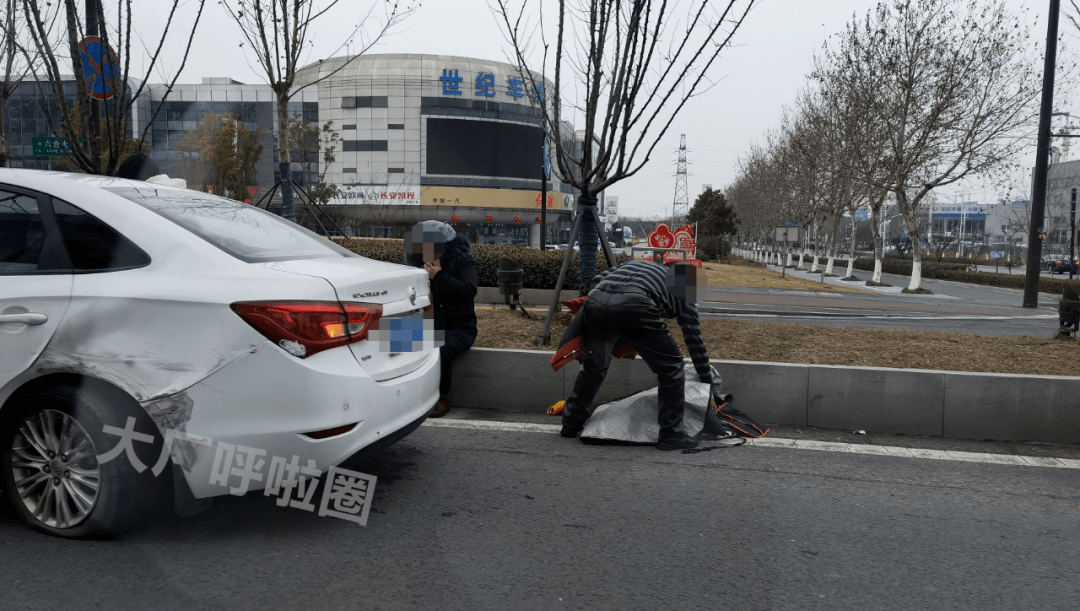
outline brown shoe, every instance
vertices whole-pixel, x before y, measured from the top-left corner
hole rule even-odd
[[[436,404],[432,413],[430,417],[437,418],[441,417],[447,414],[450,408],[449,403],[447,399],[440,399]]]

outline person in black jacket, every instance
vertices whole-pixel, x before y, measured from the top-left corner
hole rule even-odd
[[[703,298],[708,288],[708,279],[703,270],[687,264],[662,265],[649,261],[633,260],[607,270],[593,279],[594,288],[588,295],[583,307],[565,333],[552,363],[564,356],[575,356],[582,360],[582,366],[562,413],[562,436],[573,438],[581,434],[591,413],[590,407],[607,373],[614,349],[623,341],[635,350],[658,378],[658,409],[659,439],[656,447],[663,450],[689,449],[698,446],[698,440],[687,435],[681,428],[684,412],[684,386],[683,355],[663,319],[676,318],[701,383],[712,384],[712,377],[708,352],[701,336],[699,314],[695,304]]]
[[[405,241],[407,263],[418,266],[422,264],[429,275],[431,292],[434,308],[434,322],[437,333],[436,340],[441,341],[440,352],[441,368],[440,397],[431,417],[440,417],[448,413],[452,372],[452,360],[470,349],[477,335],[477,324],[473,302],[477,291],[478,277],[470,243],[464,236],[459,235],[448,224],[437,221],[425,221],[414,226],[412,233]]]

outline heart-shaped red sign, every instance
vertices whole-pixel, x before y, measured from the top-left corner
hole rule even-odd
[[[666,223],[659,223],[654,231],[648,235],[648,246],[655,248],[670,248],[674,246],[675,242],[675,237]]]

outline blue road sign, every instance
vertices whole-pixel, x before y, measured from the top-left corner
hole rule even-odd
[[[115,53],[99,36],[87,36],[78,45],[83,78],[86,83],[94,99],[105,100],[112,98],[114,94],[111,84],[116,81],[118,73],[118,60]]]

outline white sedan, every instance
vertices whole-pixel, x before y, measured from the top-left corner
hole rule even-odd
[[[115,533],[139,524],[161,494],[171,494],[178,514],[202,509],[211,497],[263,489],[284,495],[333,467],[347,467],[416,429],[438,399],[439,355],[430,333],[428,276],[424,270],[362,258],[290,222],[253,207],[203,193],[142,182],[72,174],[0,168],[0,485],[18,516],[31,527],[60,536],[79,537]]]

